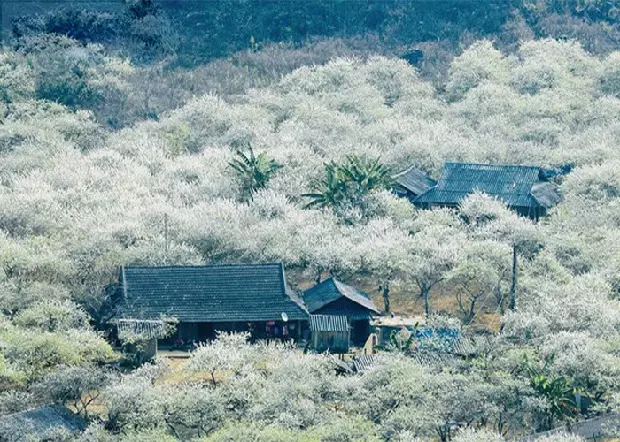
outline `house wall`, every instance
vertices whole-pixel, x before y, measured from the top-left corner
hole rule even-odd
[[[527,217],[535,221],[542,217],[546,216],[546,209],[542,207],[527,207],[518,206],[509,208],[513,210],[523,217]]]
[[[285,340],[290,339],[297,341],[304,337],[304,331],[309,328],[307,321],[297,321],[282,322],[284,321],[234,322],[200,322],[196,323],[182,322],[178,324],[176,334],[172,337],[162,341],[162,345],[175,345],[179,339],[183,341],[184,345],[192,341],[202,342],[214,339],[218,331],[227,332],[251,332],[251,340],[270,339],[281,339]]]
[[[349,332],[326,332],[316,331],[312,333],[312,337],[313,349],[317,352],[323,352],[328,351],[331,353],[338,353],[336,354],[348,353],[349,349]]]
[[[314,314],[346,316],[348,322],[351,327],[351,344],[357,346],[363,345],[367,339],[371,331],[370,323],[371,313],[369,310],[346,298],[341,298],[312,313]]]

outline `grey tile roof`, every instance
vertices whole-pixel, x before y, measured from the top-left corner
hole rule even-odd
[[[414,167],[410,167],[410,168],[393,176],[392,179],[399,185],[414,195],[419,195],[425,192],[438,183],[431,178],[423,171]]]
[[[318,312],[320,309],[323,314],[326,306],[339,300],[345,298],[362,307],[362,309],[372,314],[378,314],[379,311],[367,294],[355,288],[345,284],[333,278],[330,278],[304,292],[304,301],[310,313]],[[329,313],[335,314],[345,306],[338,306],[337,310]],[[344,310],[339,313],[349,316]]]
[[[120,317],[142,319],[156,319],[163,315],[173,316],[184,322],[222,322],[279,320],[284,312],[290,320],[308,320],[308,314],[303,305],[295,300],[292,292],[287,287],[282,264],[257,264],[252,265],[177,266],[165,267],[127,267],[121,270],[119,290],[122,294],[120,305]]]
[[[322,315],[310,315],[310,331],[327,332],[349,332],[349,327],[346,316]]]
[[[78,432],[84,430],[87,425],[86,421],[63,406],[55,405],[51,405],[42,407],[8,415],[0,416],[0,441],[12,442],[43,439],[47,435],[51,436],[53,431],[62,430],[73,432]]]
[[[459,203],[468,195],[477,191],[499,198],[511,207],[540,207],[539,203],[532,195],[532,187],[539,182],[541,167],[529,166],[482,164],[456,163],[445,163],[442,175],[436,186],[415,199],[415,204],[445,204],[450,205]]]

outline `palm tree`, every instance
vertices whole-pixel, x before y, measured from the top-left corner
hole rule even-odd
[[[530,361],[526,359],[526,370],[530,378],[530,384],[537,396],[543,398],[549,407],[546,413],[546,418],[542,429],[547,430],[552,429],[555,420],[566,420],[579,414],[579,409],[574,398],[576,393],[583,393],[579,389],[575,387],[572,380],[563,376],[553,377],[547,375],[548,367],[553,358],[548,358],[543,369],[535,367]]]
[[[254,194],[259,190],[266,187],[267,183],[274,175],[276,171],[282,167],[273,160],[268,158],[266,152],[262,152],[256,157],[251,146],[248,146],[248,155],[239,149],[236,152],[237,157],[230,161],[229,165],[236,173],[240,181],[244,200],[251,200]]]
[[[347,156],[347,162],[341,165],[333,162],[325,164],[325,178],[315,181],[312,185],[312,192],[301,195],[312,199],[304,208],[321,207],[330,207],[335,208],[345,203],[356,205],[363,205],[365,196],[373,190],[380,188],[389,188],[391,182],[389,169],[380,163],[379,159],[369,160],[355,156]]]
[[[369,160],[355,156],[347,156],[348,164],[343,167],[343,172],[350,182],[354,183],[357,188],[357,193],[361,195],[365,195],[372,190],[379,188],[389,188],[392,183],[389,169],[382,165],[379,158]]]
[[[335,207],[342,203],[347,193],[347,184],[341,168],[342,167],[332,162],[325,164],[325,178],[316,181],[312,184],[313,192],[304,194],[301,196],[311,198],[311,201],[304,206],[305,208],[320,207]]]

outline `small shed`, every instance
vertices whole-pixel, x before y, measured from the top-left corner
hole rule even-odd
[[[425,324],[425,317],[410,317],[388,316],[382,316],[374,319],[372,323],[376,330],[378,345],[383,346],[390,344],[390,339],[392,332],[397,333],[404,329],[410,332],[414,332],[421,325]]]
[[[157,355],[158,345],[158,340],[166,337],[166,325],[163,320],[150,320],[123,318],[115,321],[117,328],[117,334],[119,339],[123,344],[128,346],[129,351],[138,355],[140,362],[152,360]],[[139,341],[145,344],[146,345],[139,345]]]
[[[380,312],[367,294],[334,278],[330,278],[304,292],[304,301],[310,314],[315,315],[343,316],[347,318],[348,323],[351,328],[351,339],[353,344],[359,346],[364,345],[370,334],[370,320]]]
[[[64,406],[56,405],[49,405],[3,416],[0,416],[0,441],[13,442],[33,440],[55,440],[55,436],[59,434],[77,434],[83,431],[87,426],[86,420],[72,412]]]
[[[560,202],[562,198],[559,186],[549,180],[548,174],[539,166],[530,166],[490,164],[452,163],[445,163],[442,174],[437,184],[413,200],[414,204],[421,208],[444,207],[457,207],[464,198],[475,192],[485,193],[502,201],[519,214],[536,220],[541,217],[546,215],[548,209]]]
[[[392,178],[394,182],[394,191],[398,196],[407,197],[411,202],[420,195],[426,192],[437,184],[437,182],[429,177],[427,173],[414,167],[410,167],[410,168],[395,175]]]
[[[326,352],[341,354],[348,353],[349,349],[350,335],[350,329],[346,316],[322,315],[310,315],[310,328],[312,335],[312,348],[318,352]]]

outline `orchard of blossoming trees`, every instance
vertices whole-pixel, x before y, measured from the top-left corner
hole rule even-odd
[[[325,64],[313,60],[279,79],[239,88],[239,94],[207,93],[204,87],[182,92],[154,82],[134,90],[137,79],[148,84],[145,68],[97,44],[86,45],[65,36],[31,36],[0,54],[0,432],[6,415],[50,403],[66,405],[89,421],[86,432],[78,436],[54,429],[52,440],[366,441],[383,440],[491,441],[542,430],[598,412],[618,409],[620,387],[620,52],[593,55],[574,40],[526,39],[505,53],[488,40],[475,41],[451,62],[441,86],[422,78],[413,66],[398,58],[372,55],[337,57]],[[121,372],[110,367],[120,358],[103,335],[112,310],[106,286],[117,279],[119,266],[283,262],[295,286],[330,276],[363,283],[398,312],[411,314],[411,303],[427,296],[429,312],[456,317],[465,329],[497,322],[486,349],[473,359],[423,365],[401,352],[382,352],[374,369],[357,375],[339,375],[329,356],[304,354],[284,345],[248,344],[244,335],[226,335],[197,349],[185,365],[172,365],[164,360]],[[437,178],[445,161],[537,165],[550,168],[572,165],[560,184],[565,199],[538,223],[519,217],[501,202],[476,192],[461,203],[460,210],[419,210],[392,193],[382,179],[413,165]],[[519,251],[516,305],[510,305],[513,248]],[[166,72],[169,83],[191,76],[190,70]],[[545,440],[572,441],[580,437],[558,435]],[[156,108],[157,119],[143,118]],[[590,405],[579,408],[575,396]]]

